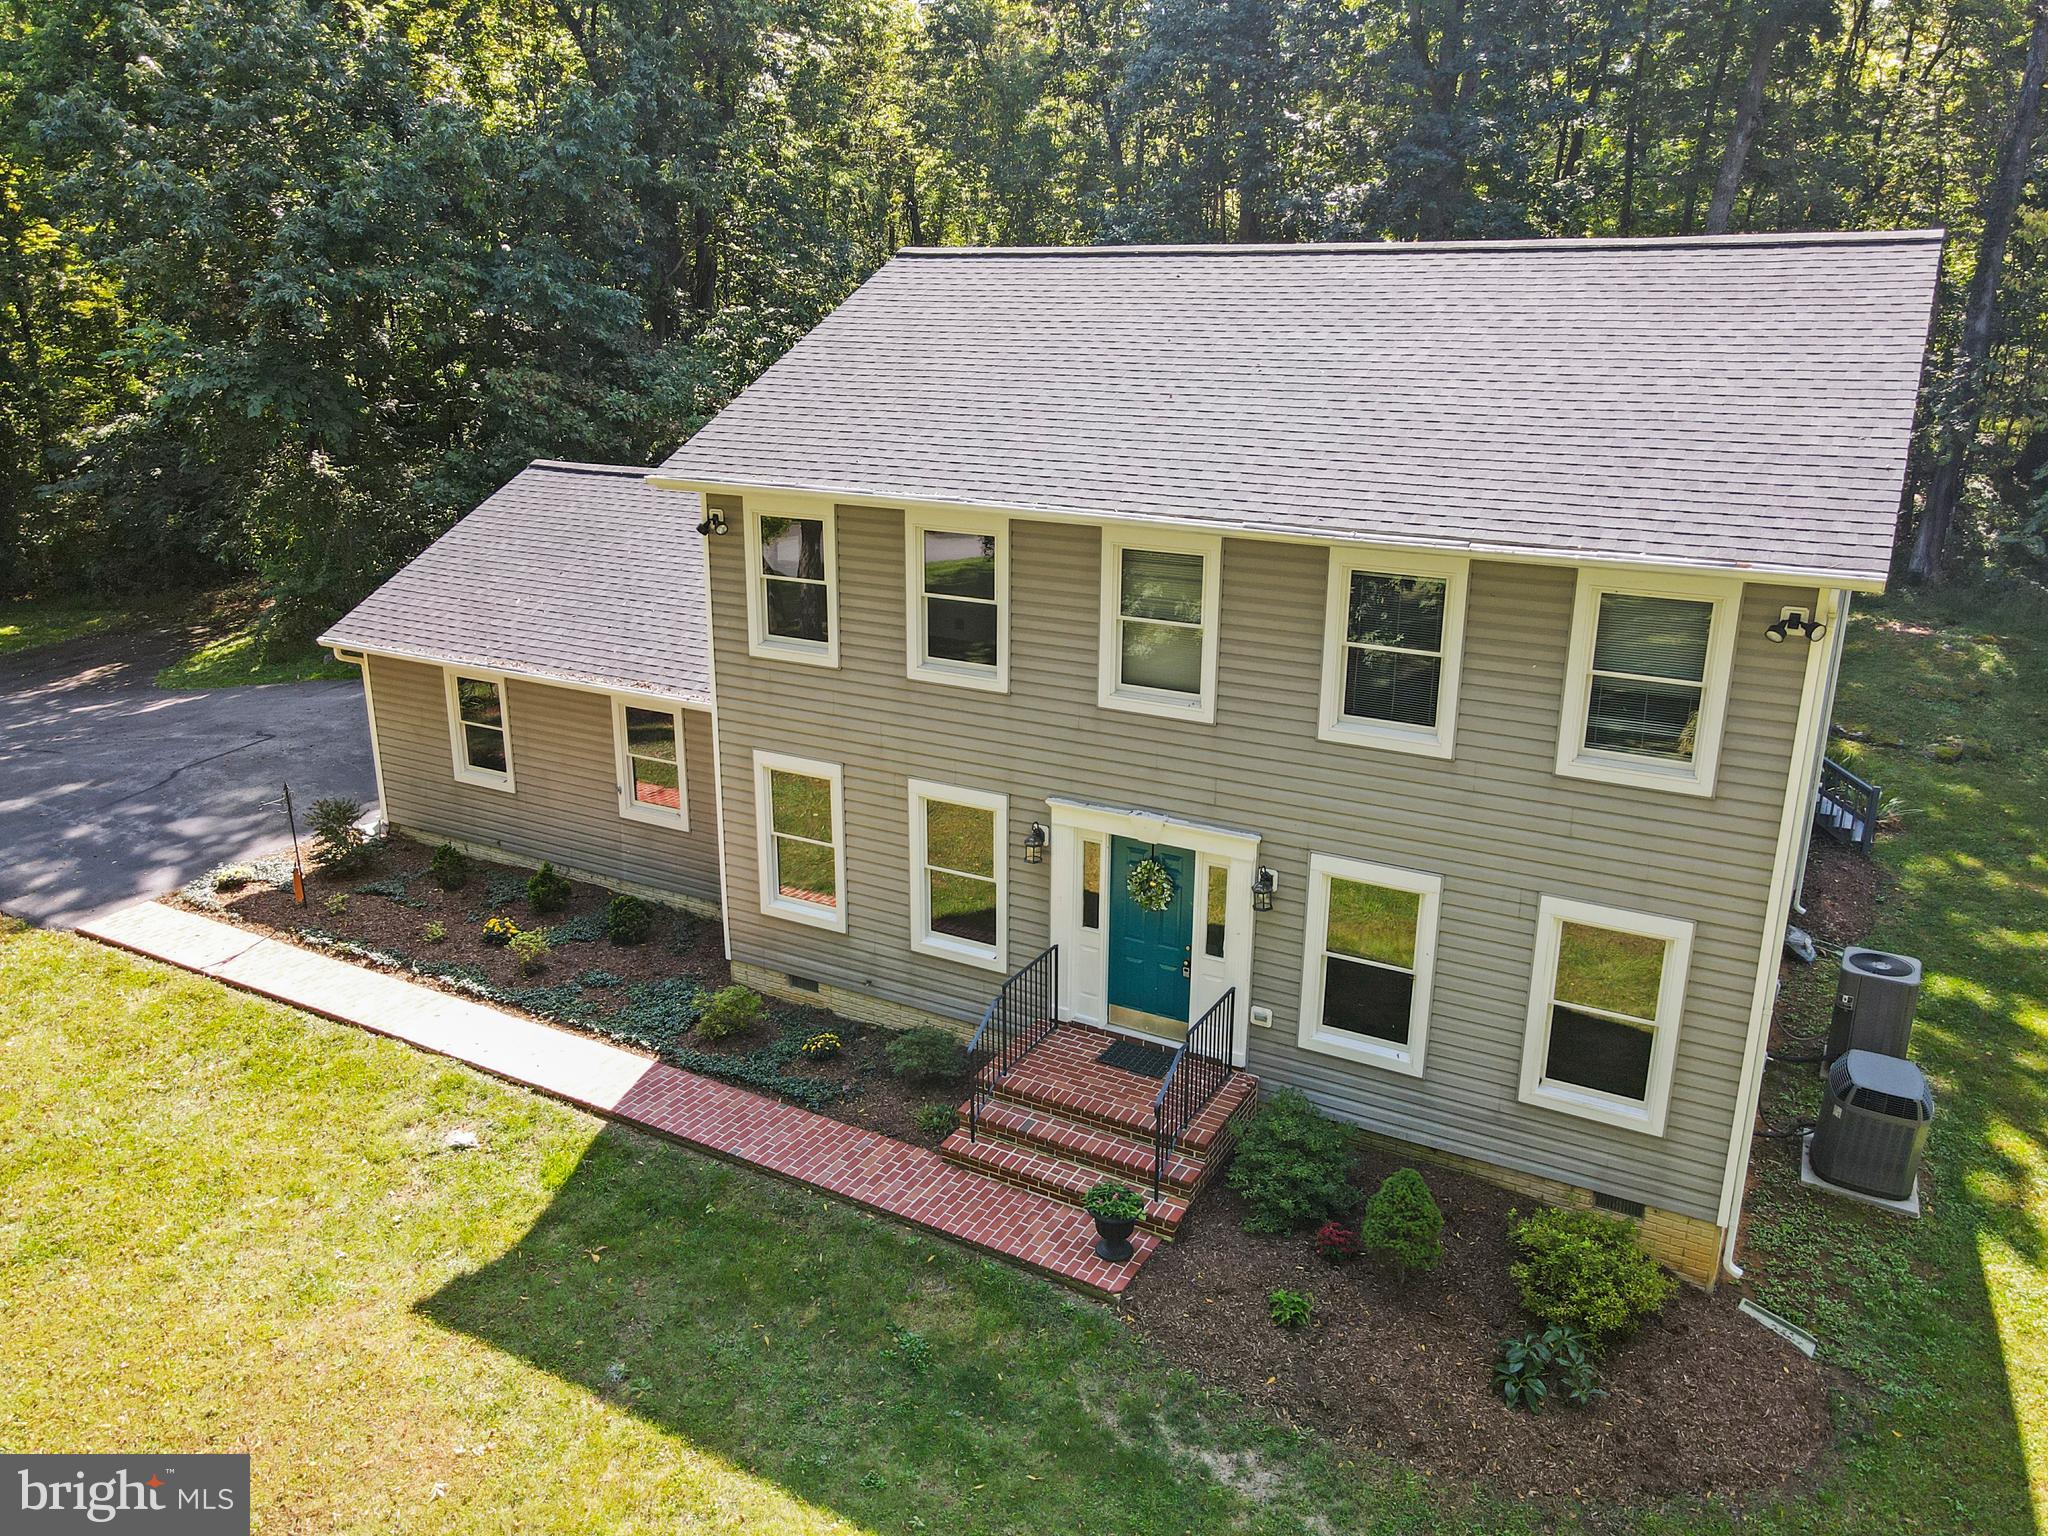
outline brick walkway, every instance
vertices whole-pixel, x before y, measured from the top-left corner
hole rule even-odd
[[[223,921],[153,903],[142,903],[86,923],[79,933],[338,1021],[399,1038],[708,1152],[810,1185],[1102,1295],[1121,1293],[1158,1244],[1148,1232],[1133,1235],[1134,1259],[1119,1267],[1095,1259],[1093,1222],[1070,1205],[953,1165],[936,1153],[648,1059],[621,1047],[264,936]]]

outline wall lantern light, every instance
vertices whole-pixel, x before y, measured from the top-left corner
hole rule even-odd
[[[707,515],[697,526],[697,532],[701,535],[725,535],[728,531],[728,525],[721,511],[713,509]]]
[[[1034,865],[1042,863],[1049,843],[1049,834],[1045,825],[1034,822],[1023,841],[1022,847],[1025,863]]]
[[[1814,620],[1797,610],[1790,610],[1766,628],[1764,637],[1772,643],[1783,643],[1789,635],[1801,635],[1810,642],[1816,641],[1826,634],[1827,627],[1824,623]]]
[[[1261,866],[1256,869],[1251,886],[1253,910],[1258,911],[1271,911],[1278,884],[1277,875],[1271,868]]]

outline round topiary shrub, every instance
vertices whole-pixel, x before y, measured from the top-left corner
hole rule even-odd
[[[653,904],[629,894],[620,893],[612,896],[605,912],[604,925],[607,938],[616,945],[630,946],[642,943],[651,935],[658,911]]]
[[[710,1041],[719,1041],[752,1029],[759,1024],[764,1014],[764,1002],[758,994],[741,985],[735,984],[718,990],[705,1006],[696,1024],[696,1031],[701,1038]]]
[[[1539,1321],[1580,1331],[1597,1350],[1624,1336],[1662,1308],[1675,1293],[1676,1283],[1645,1251],[1633,1223],[1595,1211],[1546,1208],[1525,1217],[1511,1216],[1510,1237],[1519,1256],[1509,1267],[1525,1309]]]
[[[526,882],[526,891],[529,903],[536,913],[548,913],[560,910],[568,905],[574,894],[572,883],[554,868],[551,862],[545,862]]]
[[[934,1026],[924,1026],[903,1031],[885,1044],[884,1052],[888,1067],[895,1076],[908,1082],[931,1082],[958,1078],[966,1070],[967,1056],[964,1043],[950,1031]]]
[[[1358,1228],[1361,1249],[1402,1273],[1434,1269],[1442,1256],[1440,1235],[1444,1220],[1419,1172],[1405,1167],[1388,1176],[1366,1203]]]
[[[1299,1093],[1284,1089],[1271,1095],[1252,1116],[1241,1134],[1226,1179],[1251,1207],[1245,1229],[1257,1233],[1290,1233],[1356,1212],[1360,1193],[1350,1182],[1351,1160],[1350,1134],[1343,1126],[1321,1114]]]
[[[454,891],[465,887],[474,873],[473,861],[462,850],[451,843],[444,842],[435,848],[430,858],[429,871],[431,878],[444,890]]]

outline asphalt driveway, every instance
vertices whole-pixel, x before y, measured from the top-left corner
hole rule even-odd
[[[0,661],[0,911],[44,925],[68,926],[105,910],[170,889],[214,865],[274,848],[288,838],[280,797],[286,780],[302,811],[315,797],[348,796],[373,806],[376,792],[361,686],[350,680],[183,691],[158,690],[151,681],[180,651],[181,636],[163,630],[83,637]]]

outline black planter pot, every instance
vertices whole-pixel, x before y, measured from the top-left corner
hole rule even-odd
[[[1093,1218],[1100,1240],[1094,1250],[1097,1257],[1109,1263],[1121,1264],[1130,1260],[1134,1253],[1129,1239],[1136,1225],[1132,1219],[1112,1220],[1097,1216]]]

